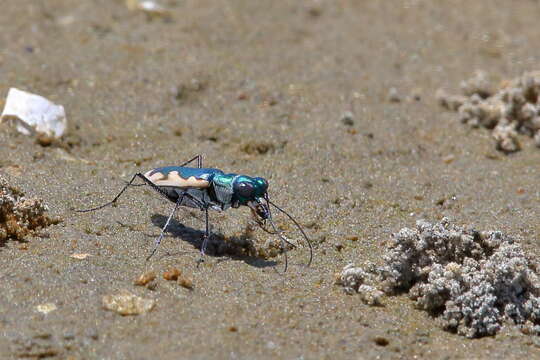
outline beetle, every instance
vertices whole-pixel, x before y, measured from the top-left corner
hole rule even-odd
[[[313,257],[313,250],[310,240],[301,226],[291,215],[270,200],[268,194],[268,181],[261,177],[253,177],[241,174],[227,173],[215,168],[203,168],[202,163],[202,156],[198,155],[178,166],[168,166],[156,168],[144,173],[136,173],[118,194],[109,202],[94,208],[75,211],[80,212],[89,212],[99,210],[116,202],[128,187],[147,185],[170,201],[175,204],[173,209],[155,242],[147,261],[154,255],[160,244],[172,218],[180,206],[200,209],[205,212],[205,229],[201,251],[202,258],[205,254],[210,235],[209,226],[209,210],[225,211],[230,208],[237,208],[248,205],[261,228],[271,234],[278,235],[280,239],[285,261],[285,272],[288,265],[285,243],[295,247],[281,233],[276,227],[272,217],[271,206],[288,217],[299,230],[309,247],[309,260],[307,267],[311,264]],[[273,232],[266,230],[263,226],[267,221],[272,225]],[[142,179],[144,184],[132,184],[138,178]],[[196,161],[197,167],[186,166]]]

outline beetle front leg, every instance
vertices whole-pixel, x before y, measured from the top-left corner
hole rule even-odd
[[[206,250],[208,243],[210,235],[209,228],[209,215],[208,208],[205,208],[205,220],[206,226],[203,243],[201,248],[201,252],[204,257]]]
[[[201,257],[198,261],[197,268],[200,264],[200,263],[204,262],[204,258],[206,254],[206,250],[209,240],[210,236],[209,221],[209,215],[208,208],[207,206],[204,208],[205,212],[205,225],[206,223],[205,232],[201,248]]]

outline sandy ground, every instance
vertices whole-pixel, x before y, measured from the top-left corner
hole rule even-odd
[[[539,67],[538,1],[266,1],[162,1],[172,10],[169,20],[129,11],[121,0],[14,0],[2,2],[0,14],[0,95],[12,86],[38,93],[66,106],[71,132],[63,147],[43,147],[5,125],[0,126],[0,172],[29,195],[45,199],[51,214],[64,220],[39,236],[0,244],[0,358],[37,357],[80,359],[127,359],[380,358],[511,359],[540,357],[540,340],[506,326],[498,336],[471,340],[440,330],[437,320],[414,308],[407,296],[385,298],[383,307],[369,307],[334,284],[334,274],[350,262],[379,261],[390,234],[423,218],[434,220],[445,216],[480,229],[500,229],[519,238],[529,253],[538,254],[540,247],[538,168],[540,151],[524,136],[522,152],[507,156],[497,152],[487,130],[470,130],[436,104],[434,93],[440,86],[454,91],[479,68],[501,79],[511,78]],[[314,263],[305,269],[306,250],[289,251],[290,269],[284,276],[277,272],[283,264],[283,256],[266,260],[254,257],[209,256],[201,267],[196,266],[203,222],[188,211],[180,212],[157,255],[149,262],[144,261],[172,206],[147,189],[131,189],[116,207],[82,215],[71,211],[109,201],[134,172],[182,162],[200,153],[208,166],[268,178],[273,199],[296,216],[316,245]],[[124,317],[102,309],[101,298],[124,289],[157,302],[154,310],[144,315]],[[243,231],[250,217],[249,210],[232,209],[223,214],[211,213],[213,229],[227,237]],[[191,291],[163,279],[161,273],[174,265],[194,281]],[[148,270],[154,270],[159,275],[155,290],[133,286],[133,279]],[[36,305],[54,303],[57,309],[46,315],[36,311]],[[402,102],[389,102],[388,92],[395,86]],[[353,126],[341,122],[344,112],[353,112]],[[263,243],[269,236],[258,230],[252,237]],[[91,253],[84,261],[69,257],[74,253]]]

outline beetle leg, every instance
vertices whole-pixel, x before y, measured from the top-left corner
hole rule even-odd
[[[205,207],[205,221],[206,225],[204,237],[203,238],[203,242],[201,248],[201,256],[197,262],[197,268],[198,268],[200,264],[204,262],[204,258],[210,235],[209,226],[209,218],[208,207]]]
[[[127,183],[121,191],[117,194],[113,200],[109,202],[94,208],[82,210],[76,210],[76,212],[88,212],[98,210],[103,208],[109,205],[111,205],[115,203],[125,191],[128,187],[132,185],[133,181],[141,174],[137,173],[138,174],[133,175],[132,179]]]
[[[171,220],[181,203],[184,197],[184,193],[182,195],[176,203],[164,226],[161,231],[160,235],[159,236],[155,241],[153,249],[149,256],[146,259],[147,261],[153,256],[160,244],[166,230]]]
[[[205,254],[209,239],[210,235],[209,230],[209,215],[208,208],[205,208],[205,226],[206,224],[205,232],[202,245],[201,248],[201,255],[204,256]]]
[[[197,160],[197,166],[198,168],[202,168],[202,154],[201,156],[200,154],[180,165],[178,166],[182,167],[196,160]]]

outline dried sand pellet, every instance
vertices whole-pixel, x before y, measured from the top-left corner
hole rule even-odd
[[[507,153],[515,152],[521,149],[518,134],[523,134],[533,137],[536,145],[540,148],[540,71],[526,73],[520,77],[503,83],[497,88],[484,71],[477,71],[472,79],[462,82],[461,87],[462,95],[449,95],[443,89],[438,90],[436,96],[441,106],[453,111],[457,111],[462,122],[474,127],[484,127],[492,130],[492,135],[495,140],[497,149]]]
[[[44,214],[48,209],[41,199],[25,197],[24,193],[17,189],[8,185],[7,180],[0,175],[0,241],[5,241],[8,239],[22,240],[27,234],[35,230],[58,222],[58,220],[51,219]]]

